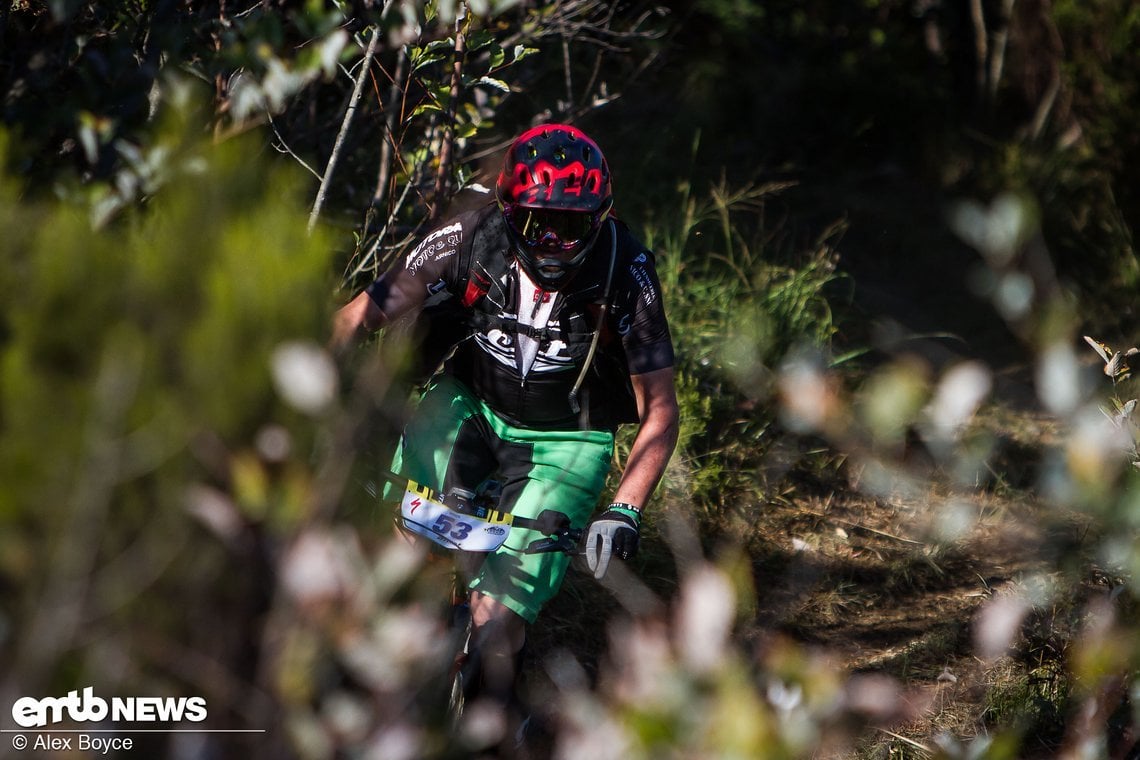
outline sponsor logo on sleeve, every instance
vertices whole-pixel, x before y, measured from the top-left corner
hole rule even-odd
[[[652,279],[647,268],[637,261],[645,262],[646,258],[644,253],[635,260],[629,271],[639,286],[644,303],[648,305],[656,301],[657,295]]]
[[[455,254],[456,250],[463,238],[463,231],[461,222],[456,222],[439,229],[428,235],[405,259],[405,268],[412,276],[416,276],[418,272],[426,263],[443,259]]]

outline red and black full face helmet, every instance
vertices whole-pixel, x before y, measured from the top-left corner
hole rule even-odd
[[[497,198],[520,264],[536,284],[547,290],[557,290],[568,282],[586,258],[613,203],[609,167],[598,145],[580,130],[569,125],[549,124],[530,129],[518,137],[507,152],[496,186]]]

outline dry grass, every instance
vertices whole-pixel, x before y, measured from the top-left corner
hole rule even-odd
[[[868,498],[851,489],[819,497],[783,499],[755,506],[743,552],[756,598],[745,603],[753,612],[739,633],[742,643],[756,642],[777,633],[832,656],[852,673],[877,673],[896,678],[919,709],[907,722],[864,733],[855,752],[862,757],[930,757],[935,738],[944,733],[967,740],[1014,716],[1018,685],[1026,682],[1025,667],[1008,657],[988,665],[975,657],[970,624],[985,600],[1043,564],[1050,537],[1038,504],[981,493],[970,502],[973,519],[968,529],[951,542],[938,538],[938,514],[953,497],[934,487],[922,498]],[[595,677],[607,642],[605,620],[620,611],[620,601],[583,575],[572,573],[564,590],[535,629],[533,670],[542,670],[542,656],[555,649],[569,652]],[[651,528],[638,573],[666,604],[678,582],[672,547]],[[711,553],[732,554],[723,543],[706,548]],[[721,536],[742,537],[738,528],[722,530]]]

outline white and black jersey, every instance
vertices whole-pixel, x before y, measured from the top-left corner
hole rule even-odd
[[[368,288],[369,295],[389,321],[407,316],[443,322],[441,332],[461,341],[444,370],[466,384],[498,413],[515,424],[545,428],[576,427],[611,428],[622,422],[636,421],[629,385],[629,376],[673,366],[674,354],[653,255],[619,222],[605,223],[586,260],[568,284],[555,293],[537,287],[517,264],[498,209],[492,205],[455,217],[433,230],[405,257]],[[595,330],[599,330],[597,350],[581,389],[582,413],[575,414],[568,396],[580,374]],[[607,304],[603,324],[597,324],[603,302]]]

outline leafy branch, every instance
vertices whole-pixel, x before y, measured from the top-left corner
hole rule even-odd
[[[1102,410],[1116,429],[1127,433],[1130,445],[1130,461],[1134,467],[1140,468],[1140,429],[1133,420],[1133,415],[1138,403],[1136,397],[1123,402],[1117,393],[1111,397],[1112,411]],[[1100,341],[1088,336],[1083,336],[1085,341],[1091,346],[1104,363],[1103,372],[1112,382],[1114,391],[1131,376],[1131,369],[1127,362],[1130,357],[1140,354],[1140,348],[1134,347],[1117,351]]]

